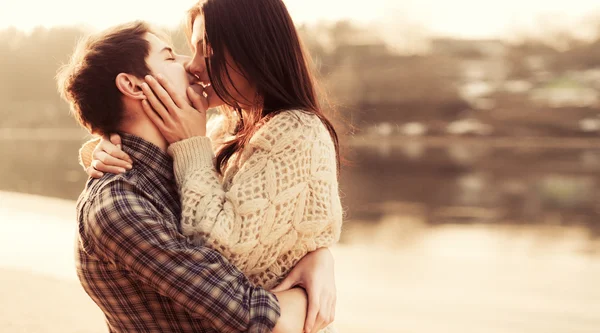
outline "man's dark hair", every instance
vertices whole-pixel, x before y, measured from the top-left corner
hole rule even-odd
[[[124,117],[124,113],[121,93],[116,86],[116,78],[118,74],[123,73],[131,74],[141,78],[150,73],[146,60],[149,53],[150,44],[145,37],[147,33],[154,33],[148,24],[140,21],[115,26],[98,34],[91,35],[79,42],[69,62],[60,69],[57,75],[57,83],[60,94],[70,104],[71,110],[79,123],[93,133],[102,135],[116,132]]]

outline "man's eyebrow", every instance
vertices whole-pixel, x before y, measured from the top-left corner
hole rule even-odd
[[[159,53],[162,53],[166,51],[170,54],[173,54],[173,49],[170,47],[167,46],[163,48]]]

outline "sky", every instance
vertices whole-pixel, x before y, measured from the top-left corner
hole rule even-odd
[[[296,23],[309,23],[319,21],[333,21],[341,19],[349,19],[362,24],[376,22],[388,29],[388,33],[402,33],[402,28],[408,26],[421,28],[432,34],[468,38],[490,38],[503,37],[516,31],[541,32],[547,30],[548,25],[565,27],[574,31],[584,30],[582,21],[592,13],[600,13],[600,0],[505,0],[501,1],[479,0],[371,0],[364,1],[336,0],[284,0]],[[15,26],[23,30],[30,30],[36,26],[49,27],[59,25],[83,24],[96,29],[100,29],[119,23],[136,19],[142,19],[167,26],[176,26],[183,17],[183,12],[197,1],[189,0],[151,1],[146,0],[0,0],[0,29],[9,26]]]

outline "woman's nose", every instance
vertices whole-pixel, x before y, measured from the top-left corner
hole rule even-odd
[[[203,60],[196,57],[192,58],[191,57],[187,63],[186,63],[185,67],[187,71],[197,76],[201,76],[204,73],[205,69],[205,64]]]

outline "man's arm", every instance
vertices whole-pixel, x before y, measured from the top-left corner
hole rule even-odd
[[[115,263],[125,266],[130,272],[159,293],[169,298],[186,309],[192,316],[207,320],[218,330],[224,332],[271,332],[280,316],[280,308],[275,295],[252,285],[242,273],[224,259],[218,252],[202,247],[196,247],[177,231],[175,226],[159,218],[154,208],[142,193],[125,180],[118,179],[107,186],[94,198],[88,214],[87,228],[86,232],[98,254]],[[289,295],[297,302],[299,295]],[[290,304],[285,296],[286,307]]]
[[[302,333],[305,322],[307,307],[307,296],[304,290],[300,288],[294,288],[286,291],[275,293],[280,303],[281,311],[281,315],[274,328],[272,333]]]

